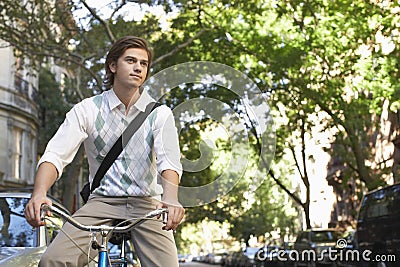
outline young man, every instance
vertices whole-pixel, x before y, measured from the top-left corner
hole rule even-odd
[[[131,138],[122,152],[102,179],[99,187],[93,191],[87,203],[72,216],[83,224],[92,225],[111,224],[114,219],[129,219],[142,216],[151,210],[163,207],[168,208],[168,220],[165,226],[159,221],[146,221],[134,230],[132,235],[134,246],[143,267],[163,266],[168,267],[178,266],[177,254],[173,234],[171,230],[175,230],[183,218],[184,210],[178,201],[178,184],[182,171],[177,133],[171,109],[162,104],[151,112],[139,129]],[[39,162],[32,196],[26,207],[25,214],[27,221],[35,228],[45,223],[40,220],[40,208],[43,203],[52,204],[46,196],[47,191],[61,175],[64,167],[71,162],[83,141],[88,159],[91,181],[105,156],[126,127],[139,112],[144,110],[149,103],[154,101],[141,86],[147,77],[152,57],[152,53],[145,40],[137,37],[128,36],[120,39],[113,45],[107,56],[105,64],[107,78],[106,83],[111,89],[101,94],[84,100],[73,107],[53,138],[49,142],[43,155]],[[83,266],[87,264],[87,258],[65,234],[59,233],[43,255],[39,266]],[[64,229],[84,251],[88,251],[88,234],[66,223]],[[97,251],[91,250],[94,257]]]

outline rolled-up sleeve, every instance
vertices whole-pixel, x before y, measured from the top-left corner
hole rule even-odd
[[[85,119],[85,114],[82,103],[79,103],[72,108],[66,115],[65,119],[55,134],[48,143],[44,153],[38,162],[37,167],[44,162],[50,162],[55,166],[58,172],[58,179],[62,174],[63,170],[74,158],[82,142],[87,138],[86,125],[87,119]]]
[[[157,169],[160,173],[165,170],[172,170],[176,171],[181,180],[182,173],[181,156],[178,138],[178,134],[177,129],[175,125],[174,118],[171,110],[166,106],[160,106],[157,110],[157,118],[155,122],[154,137],[154,149],[156,156]]]

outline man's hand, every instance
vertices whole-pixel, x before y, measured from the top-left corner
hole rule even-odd
[[[48,198],[46,194],[48,190],[57,178],[58,174],[56,167],[52,163],[44,162],[39,166],[35,179],[34,189],[31,198],[27,204],[25,210],[25,216],[27,221],[30,225],[34,227],[38,227],[45,224],[45,222],[41,220],[41,205],[44,204],[52,205],[52,201]]]
[[[157,206],[157,208],[168,208],[168,219],[166,225],[162,228],[165,230],[174,230],[174,232],[182,220],[185,212],[183,206],[179,203],[178,198],[178,189],[179,179],[178,175],[176,171],[167,169],[162,172],[162,183],[164,191],[161,202]]]
[[[176,230],[182,220],[184,216],[185,211],[181,204],[178,201],[170,202],[168,200],[164,200],[164,201],[158,204],[156,208],[166,208],[168,209],[167,220],[166,224],[163,228],[163,230]]]
[[[27,221],[30,225],[34,227],[38,227],[46,224],[45,223],[45,222],[41,220],[41,208],[42,204],[52,205],[52,201],[45,195],[32,195],[32,197],[27,204],[25,208],[25,216]]]

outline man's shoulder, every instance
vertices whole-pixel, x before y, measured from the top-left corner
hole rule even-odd
[[[173,114],[172,109],[166,105],[161,103],[158,103],[158,104],[151,115],[152,115],[151,117],[155,119],[157,121],[162,124],[164,124],[166,120],[167,120],[174,117]]]
[[[159,113],[161,112],[164,116],[165,112],[169,113],[173,110],[164,103],[157,101],[151,101],[153,102],[149,102],[147,107],[145,108],[151,108],[157,112],[154,113]]]

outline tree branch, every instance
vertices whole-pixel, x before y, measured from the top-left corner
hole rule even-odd
[[[286,188],[286,186],[281,183],[278,178],[276,178],[272,170],[268,170],[270,171],[268,173],[271,177],[281,189],[285,191],[296,203],[303,207],[304,207],[304,203],[295,195]],[[264,161],[263,157],[261,155],[262,160]]]
[[[81,0],[81,1],[83,4],[93,16],[93,17],[101,23],[104,27],[106,31],[106,33],[112,43],[113,43],[116,41],[115,37],[112,32],[110,28],[108,23],[99,16],[96,11],[87,4],[85,0]]]
[[[122,4],[120,4],[113,10],[112,14],[111,14],[109,19],[113,18],[114,15],[126,4],[126,0],[124,0],[120,3]]]
[[[204,33],[207,29],[204,28],[202,29],[192,37],[190,38],[185,42],[175,47],[174,49],[167,53],[159,57],[153,61],[152,65],[156,65],[157,64],[161,61],[164,60],[169,57],[172,56],[181,50],[188,46],[196,39]]]

